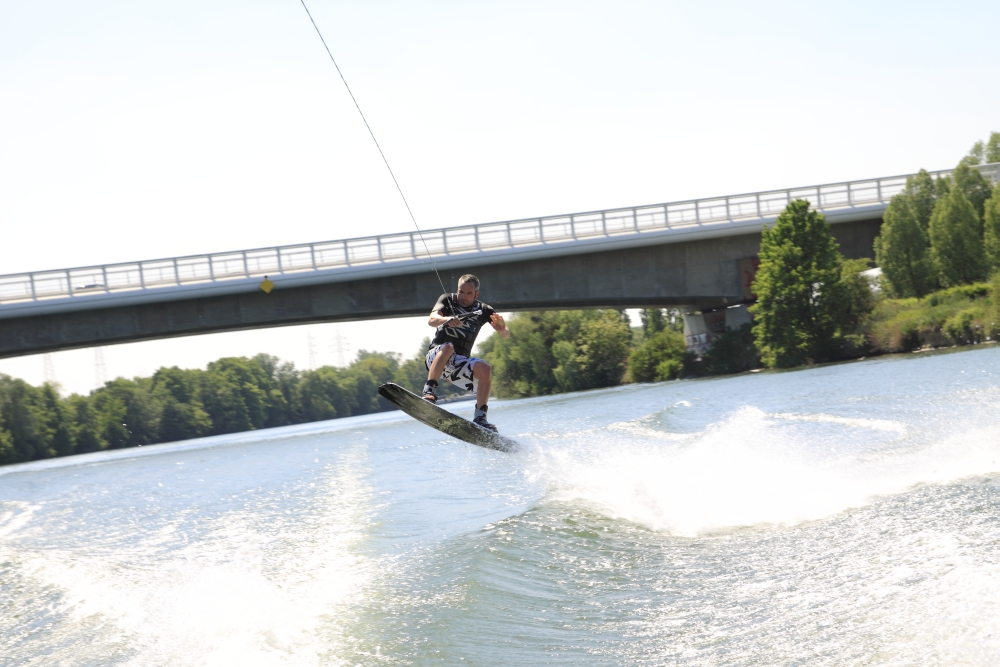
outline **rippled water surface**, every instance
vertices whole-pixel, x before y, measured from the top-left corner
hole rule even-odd
[[[1000,350],[991,348],[960,353],[876,360],[801,371],[639,386],[495,404],[490,417],[524,445],[516,454],[494,453],[452,440],[395,413],[0,468],[0,664],[9,665],[952,665],[1000,663]]]

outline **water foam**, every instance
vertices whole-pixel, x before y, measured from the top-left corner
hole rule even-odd
[[[59,590],[58,606],[64,613],[63,623],[78,626],[98,617],[107,630],[94,639],[93,649],[106,652],[109,644],[124,645],[131,665],[310,665],[328,661],[344,646],[337,638],[345,634],[337,612],[361,595],[373,577],[377,564],[356,554],[356,545],[364,538],[370,521],[371,489],[366,486],[357,451],[344,457],[317,491],[311,506],[296,520],[288,520],[276,534],[273,525],[261,525],[259,507],[230,513],[212,520],[213,529],[192,544],[165,552],[159,547],[186,518],[182,516],[133,547],[106,553],[99,550],[46,550],[20,554],[5,548],[24,579],[34,581],[37,591]]]
[[[886,420],[840,418],[829,415],[768,415],[756,408],[744,407],[703,431],[674,444],[655,437],[641,438],[645,426],[633,430],[627,438],[620,424],[606,431],[572,435],[567,447],[538,449],[531,470],[546,482],[551,500],[584,503],[607,516],[640,524],[654,530],[686,536],[757,524],[791,525],[818,519],[870,503],[877,496],[902,492],[920,484],[938,484],[1000,470],[1000,429],[994,426],[957,433],[937,443],[913,443],[898,439],[886,447],[865,450],[862,446],[874,431],[903,435],[908,431],[905,425]],[[788,427],[787,422],[815,422],[845,427],[833,433],[817,433]]]

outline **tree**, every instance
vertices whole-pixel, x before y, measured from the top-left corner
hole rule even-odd
[[[860,325],[864,317],[875,309],[877,298],[873,288],[871,279],[862,273],[870,268],[871,260],[864,258],[853,260],[844,260],[842,265],[841,278],[847,292],[845,321],[844,323],[845,329],[852,329]]]
[[[318,421],[349,416],[350,412],[348,407],[339,400],[344,392],[336,369],[326,366],[316,370],[303,373],[300,385],[303,411],[306,421]],[[341,403],[339,411],[336,403]]]
[[[925,169],[921,169],[918,173],[908,178],[904,192],[908,197],[910,206],[921,230],[925,235],[928,231],[930,218],[939,195],[938,181],[943,179],[934,179]]]
[[[28,461],[55,456],[56,453],[52,446],[52,434],[47,425],[39,390],[19,379],[15,379],[5,375],[0,375],[0,416],[2,427],[10,433],[15,461]]]
[[[956,188],[937,202],[931,219],[929,232],[933,262],[940,281],[945,287],[971,283],[983,279],[986,273],[986,262],[980,230],[980,221],[972,204],[961,190]]]
[[[198,397],[200,393],[199,381],[202,371],[184,370],[176,367],[160,368],[153,374],[153,392],[162,406],[160,418],[159,440],[169,442],[199,437],[209,434],[212,429],[212,421]]]
[[[152,380],[148,378],[139,378],[135,380],[118,378],[109,382],[93,394],[93,404],[98,416],[101,438],[107,442],[110,448],[131,447],[159,442],[159,428],[162,405],[154,396],[152,390]]]
[[[763,230],[759,264],[754,287],[759,302],[750,308],[757,319],[753,331],[764,362],[767,366],[789,367],[811,362],[829,361],[836,357],[842,326],[846,325],[848,292],[841,278],[842,259],[836,242],[830,234],[823,215],[809,209],[808,201],[797,200],[790,203],[777,219],[774,226]]]
[[[676,379],[682,374],[687,353],[683,334],[674,330],[664,329],[647,338],[641,345],[633,350],[628,362],[629,375],[632,381],[641,382],[662,381]]]
[[[75,453],[84,453],[103,450],[107,448],[107,443],[101,436],[97,416],[90,400],[86,397],[74,394],[67,401],[70,410],[71,410],[76,427],[76,448]]]
[[[0,465],[18,462],[17,453],[15,448],[12,434],[6,429],[0,426]]]
[[[228,385],[229,390],[237,394],[244,407],[250,428],[257,429],[265,427],[267,423],[269,407],[269,394],[272,387],[271,378],[267,370],[255,361],[244,357],[228,357],[209,363],[206,374],[217,376]]]
[[[49,435],[51,448],[54,456],[64,456],[73,454],[76,447],[76,430],[73,416],[68,407],[61,399],[54,385],[46,382],[41,388],[39,392],[40,405],[39,406],[45,428]]]
[[[641,325],[646,338],[651,337],[666,327],[666,319],[663,309],[641,309],[640,316]]]
[[[760,354],[755,344],[751,324],[745,323],[737,329],[727,328],[726,332],[713,341],[711,346],[702,356],[700,364],[700,372],[705,375],[718,375],[740,373],[760,367]]]
[[[205,436],[212,431],[212,420],[202,407],[198,404],[182,403],[170,398],[163,403],[159,436],[159,441],[164,442],[178,441]]]
[[[954,171],[952,177],[955,189],[961,191],[973,206],[980,221],[981,221],[984,213],[984,204],[992,195],[992,186],[989,180],[977,169],[962,161]]]
[[[344,372],[345,376],[355,378],[355,389],[358,399],[358,413],[368,413],[392,409],[393,406],[379,396],[376,389],[382,384],[392,381],[400,365],[400,355],[393,353],[372,352],[360,349],[356,358]],[[422,390],[422,385],[416,391]]]
[[[599,317],[586,318],[582,324],[578,340],[580,354],[578,359],[583,371],[584,388],[610,387],[620,384],[626,369],[631,332],[627,316],[621,312],[609,310],[601,312]]]
[[[973,146],[969,153],[962,161],[968,164],[977,165],[985,163],[993,163],[1000,162],[1000,132],[992,132],[987,142],[977,141]]]
[[[573,391],[615,385],[622,381],[632,333],[627,320],[619,311],[547,311],[514,315],[508,322],[512,337],[505,339],[495,335],[479,345],[479,352],[494,368],[494,390],[499,397],[516,397],[552,394],[558,391]]]
[[[1000,269],[1000,183],[994,189],[992,197],[984,204],[984,250],[988,271],[992,272]],[[993,133],[999,136],[1000,133]]]
[[[499,397],[520,397],[553,394],[560,388],[554,372],[559,365],[552,351],[557,334],[561,334],[566,316],[562,313],[547,311],[529,313],[516,314],[507,322],[512,335],[508,339],[492,336],[479,345],[479,352],[493,367],[493,390]]]
[[[259,354],[252,358],[261,366],[271,381],[271,387],[268,393],[269,403],[267,422],[268,427],[282,426],[303,421],[298,387],[299,381],[299,373],[291,362],[282,362],[274,355]]]
[[[936,278],[930,256],[927,234],[931,215],[937,198],[934,182],[926,170],[922,170],[916,175],[909,178],[905,190],[894,196],[885,212],[880,234],[875,241],[876,263],[882,268],[884,280],[888,291],[898,297],[921,297],[936,288]]]

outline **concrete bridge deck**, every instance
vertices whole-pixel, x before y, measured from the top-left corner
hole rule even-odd
[[[791,200],[804,198],[825,214],[847,257],[872,256],[872,243],[889,200],[905,186],[907,175],[663,204],[428,230],[420,237],[415,232],[308,244],[0,276],[0,357],[166,337],[282,325],[417,315],[426,313],[440,291],[428,256],[433,257],[445,281],[471,271],[483,278],[483,299],[504,310],[672,305],[719,306],[743,300],[736,263],[758,253],[761,226],[772,222]],[[997,181],[1000,163],[980,168]],[[265,276],[275,285],[269,294],[259,289]]]

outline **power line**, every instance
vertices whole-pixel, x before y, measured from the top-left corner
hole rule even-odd
[[[55,384],[57,381],[54,365],[53,356],[50,352],[43,354],[43,379],[46,384]]]
[[[447,293],[439,272],[413,213],[394,173],[372,130],[336,61],[322,34],[304,1],[300,0],[314,28],[345,86],[381,156],[400,195],[416,229],[441,287],[443,293]]]
[[[335,331],[330,343],[331,348],[336,351],[338,362],[338,366],[342,368],[346,367],[345,358],[345,352],[349,351],[350,347],[348,340],[339,331]]]
[[[106,364],[103,351],[103,347],[94,347],[95,367],[95,385],[97,389],[102,388],[108,381]]]
[[[316,351],[314,339],[312,333],[308,331],[307,336],[307,345],[310,370],[316,370],[317,366],[316,361]]]

